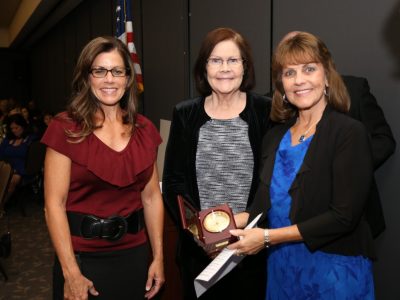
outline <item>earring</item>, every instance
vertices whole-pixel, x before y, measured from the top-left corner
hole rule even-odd
[[[284,103],[288,103],[288,99],[287,101],[286,96],[287,95],[283,94],[282,99]]]
[[[328,97],[329,95],[327,91],[327,87],[325,87],[324,90],[324,95]]]

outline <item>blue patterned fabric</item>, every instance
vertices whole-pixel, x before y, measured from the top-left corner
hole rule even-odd
[[[10,144],[10,140],[7,138],[4,139],[0,145],[0,160],[3,160],[9,163],[15,171],[16,173],[25,178],[30,178],[26,173],[25,167],[26,159],[29,147],[33,140],[32,136],[28,135],[17,147],[12,144]]]
[[[320,251],[310,252],[303,242],[297,243],[285,243],[270,248],[267,266],[268,272],[266,300],[302,300],[308,299],[339,300],[352,299],[367,300],[374,299],[374,291],[372,271],[372,264],[370,260],[361,256],[347,256],[325,253]],[[276,157],[270,191],[271,197],[271,208],[268,213],[269,228],[277,228],[292,225],[289,216],[291,204],[291,198],[288,191],[302,163],[312,138],[308,138],[304,142],[294,146],[291,145],[291,134],[289,129],[280,144]]]

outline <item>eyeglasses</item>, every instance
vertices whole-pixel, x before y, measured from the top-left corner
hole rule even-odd
[[[108,72],[111,72],[112,76],[115,77],[124,77],[127,75],[128,69],[124,68],[114,68],[110,69],[102,68],[94,68],[90,70],[90,72],[94,78],[103,78],[107,76]]]
[[[233,67],[241,65],[244,60],[241,58],[229,58],[225,60],[224,60],[221,58],[209,58],[207,61],[208,65],[212,67],[220,67],[222,66],[224,62],[226,62],[228,66],[232,66]]]

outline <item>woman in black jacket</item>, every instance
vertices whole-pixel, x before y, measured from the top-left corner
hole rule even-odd
[[[373,163],[367,131],[361,123],[345,115],[351,103],[341,77],[335,69],[332,57],[323,42],[312,34],[300,32],[283,40],[277,47],[273,61],[273,79],[275,87],[273,98],[271,119],[282,124],[271,129],[264,138],[262,149],[262,159],[259,178],[260,182],[250,214],[250,221],[257,213],[264,213],[258,228],[231,232],[243,238],[230,247],[240,254],[254,254],[265,247],[269,248],[268,265],[267,299],[374,299],[374,292],[371,260],[375,257],[371,231],[365,219],[365,209],[373,177]]]
[[[181,273],[184,291],[184,299],[197,299],[194,289],[193,281],[211,260],[208,256],[182,228],[177,205],[177,195],[183,195],[195,209],[204,209],[228,202],[234,213],[237,226],[241,228],[245,225],[246,210],[252,202],[255,194],[262,137],[269,126],[270,101],[265,97],[256,95],[250,92],[255,83],[253,61],[249,45],[240,34],[229,28],[219,28],[208,33],[203,42],[197,60],[194,73],[198,90],[201,96],[178,104],[174,109],[163,172],[163,192],[165,204],[177,226],[179,233],[177,260]],[[265,279],[265,268],[257,267],[266,263],[264,253],[245,261],[205,293],[200,299],[263,299]],[[242,289],[233,288],[240,285]]]

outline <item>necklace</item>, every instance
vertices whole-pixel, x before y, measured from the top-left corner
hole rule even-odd
[[[311,124],[309,128],[302,134],[300,136],[298,140],[299,144],[300,143],[304,142],[306,136],[309,132],[319,121],[319,120],[317,121],[316,122]]]

